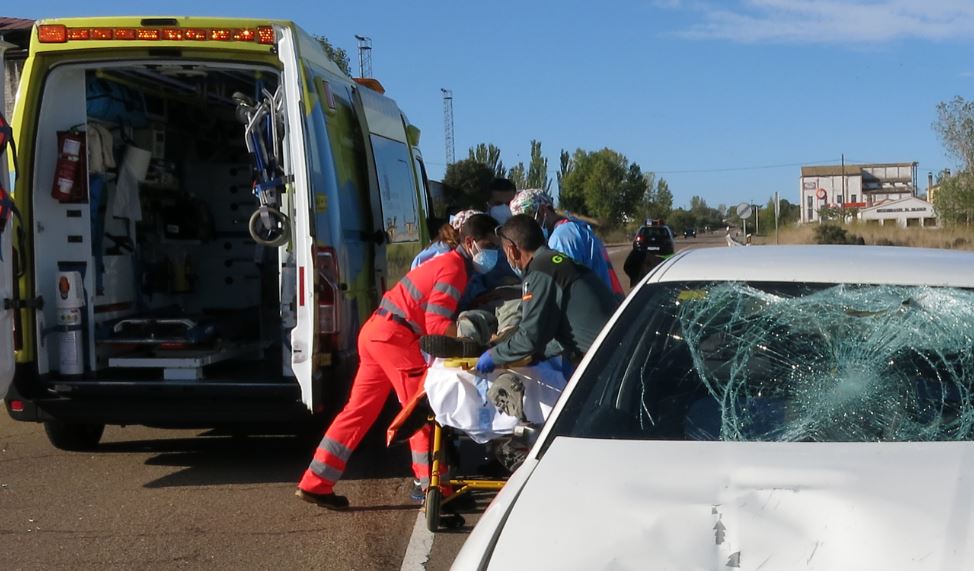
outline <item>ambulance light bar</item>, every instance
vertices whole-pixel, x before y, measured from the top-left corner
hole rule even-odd
[[[38,30],[38,40],[42,43],[65,43],[69,41],[103,40],[166,41],[219,41],[256,42],[260,44],[273,45],[276,39],[274,29],[270,26],[259,26],[255,29],[223,28],[176,28],[134,27],[113,28],[109,27],[91,28],[69,28],[63,25],[39,25]]]

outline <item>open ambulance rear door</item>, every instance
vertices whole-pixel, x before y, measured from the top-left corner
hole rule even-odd
[[[12,243],[14,234],[13,229],[14,221],[7,205],[0,203],[0,399],[5,396],[13,378],[15,366],[14,357],[14,338],[13,334],[14,324],[13,292],[14,280]],[[0,141],[0,201],[7,199],[12,200],[6,191],[13,187],[7,173],[8,156],[4,148],[6,141]],[[0,113],[4,108],[4,95],[5,91],[4,80],[4,51],[12,45],[0,40]]]
[[[12,381],[15,367],[13,329],[14,331],[13,258],[12,246],[13,238],[13,220],[0,221],[3,229],[0,233],[0,281],[0,399],[5,395]],[[0,186],[6,187],[7,183],[6,168],[0,167]],[[6,157],[0,157],[5,167]]]
[[[286,117],[285,147],[286,151],[285,164],[289,166],[293,181],[288,190],[290,205],[288,216],[291,222],[292,240],[287,253],[282,257],[286,271],[282,272],[282,280],[293,280],[292,284],[282,283],[282,293],[292,287],[296,297],[294,305],[295,323],[290,333],[291,351],[291,368],[301,389],[303,404],[312,412],[318,412],[321,406],[321,396],[313,380],[315,360],[314,355],[315,329],[313,241],[310,216],[310,182],[303,122],[305,111],[304,93],[298,47],[301,37],[292,27],[274,26],[278,33],[278,54],[283,64],[282,85],[284,92],[284,113]]]

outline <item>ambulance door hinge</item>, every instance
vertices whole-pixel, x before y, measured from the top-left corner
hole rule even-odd
[[[39,296],[35,298],[26,300],[6,298],[3,301],[3,309],[7,310],[16,309],[14,310],[29,309],[43,310],[44,305],[44,300],[42,296]]]

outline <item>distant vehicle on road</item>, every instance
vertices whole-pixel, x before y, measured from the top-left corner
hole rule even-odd
[[[673,234],[669,227],[665,225],[652,225],[650,226],[642,226],[636,233],[633,243],[633,250],[651,251],[664,256],[672,255],[675,251]]]
[[[764,246],[685,250],[667,260],[632,291],[577,370],[526,459],[481,518],[454,563],[453,570],[532,568],[563,569],[715,569],[769,566],[776,569],[844,569],[854,559],[855,567],[873,569],[974,569],[974,550],[968,548],[974,501],[968,483],[974,454],[974,363],[969,344],[974,335],[974,253],[943,250],[852,246]]]
[[[685,229],[683,234],[685,239],[686,238],[695,238],[696,236],[696,229],[691,227],[689,227]]]

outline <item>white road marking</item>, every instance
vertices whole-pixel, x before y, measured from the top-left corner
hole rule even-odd
[[[425,513],[423,510],[419,510],[410,540],[405,553],[401,568],[401,571],[425,571],[432,547],[435,534],[427,529]]]

